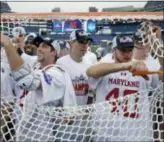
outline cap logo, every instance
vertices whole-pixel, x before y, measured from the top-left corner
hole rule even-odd
[[[129,37],[123,37],[121,38],[120,39],[120,43],[122,43],[133,42],[131,38]]]
[[[78,32],[79,36],[87,36],[87,33],[80,31],[82,32]]]

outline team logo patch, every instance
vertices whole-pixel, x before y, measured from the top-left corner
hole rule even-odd
[[[45,82],[50,85],[52,81],[52,76],[48,74],[44,71],[42,71],[44,78]]]

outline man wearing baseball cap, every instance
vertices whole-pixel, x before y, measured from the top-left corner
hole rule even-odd
[[[88,76],[87,77],[86,72],[87,68],[91,65],[86,62],[83,61],[83,58],[87,51],[88,47],[88,40],[90,40],[90,39],[87,33],[86,33],[82,30],[75,30],[77,31],[73,31],[70,35],[70,42],[69,40],[70,46],[70,52],[69,54],[58,59],[57,62],[58,65],[62,66],[69,75],[72,81],[74,88],[76,97],[77,105],[85,105],[89,103],[92,103],[90,99],[89,93]],[[79,133],[76,134],[76,135],[76,139],[72,140],[72,138],[71,141],[81,141],[78,136],[81,134]],[[77,126],[77,124],[80,128],[81,130],[83,124],[79,124],[79,122],[74,122],[74,124],[72,125]],[[82,118],[80,119],[86,119],[88,116],[81,115]],[[86,136],[84,134],[84,136],[83,140],[86,141],[88,141]],[[75,137],[75,135],[73,134],[69,134],[71,135],[70,138],[71,138]],[[87,122],[86,120],[85,122]]]
[[[39,62],[35,65],[31,65],[30,61],[28,66],[22,59],[23,53],[20,57],[13,46],[9,38],[1,33],[1,41],[3,42],[6,53],[8,58],[12,73],[12,75],[16,82],[16,85],[22,89],[25,90],[26,94],[22,94],[21,98],[26,97],[24,103],[24,107],[29,109],[23,109],[23,117],[24,121],[29,121],[24,126],[21,131],[19,137],[17,137],[17,141],[32,141],[29,139],[34,138],[31,140],[38,141],[43,141],[46,139],[47,141],[56,141],[51,139],[50,135],[53,135],[53,128],[55,127],[56,123],[49,118],[45,112],[41,114],[46,116],[41,118],[38,114],[34,117],[40,122],[45,121],[51,125],[48,127],[40,128],[39,132],[33,131],[37,133],[42,133],[43,131],[47,132],[47,135],[39,135],[35,138],[30,136],[30,134],[26,130],[30,132],[32,128],[28,124],[33,122],[25,116],[32,117],[33,112],[37,113],[36,110],[39,109],[39,106],[51,106],[55,107],[60,106],[65,106],[76,105],[76,100],[74,91],[71,80],[69,76],[61,67],[54,65],[55,63],[56,51],[52,44],[51,40],[44,39],[38,36],[34,39],[34,43],[37,47],[37,62]]]
[[[13,35],[12,41],[15,47],[17,48],[21,48],[23,51],[24,41],[26,33],[25,29],[22,27],[14,27],[12,30],[12,37]]]
[[[25,38],[25,40],[26,38],[25,43],[30,41],[30,44],[34,45],[37,49],[36,50],[36,56],[32,56],[25,53],[19,50],[19,54],[26,64],[30,65],[31,67],[35,67],[32,65],[40,64],[38,65],[42,65],[41,61],[42,62],[45,62],[45,59],[47,63],[47,61],[51,56],[46,55],[46,52],[42,57],[38,54],[38,50],[41,48],[38,48],[42,45],[47,47],[50,48],[51,52],[53,52],[53,57],[54,55],[53,62],[54,63],[55,63],[57,59],[57,52],[54,46],[55,45],[52,45],[53,40],[49,38],[42,38],[41,36],[37,35],[34,36],[30,35],[29,36]]]
[[[57,57],[60,58],[64,56],[69,54],[70,48],[70,46],[68,42],[63,40],[54,40],[52,43],[52,44],[55,48],[57,52]]]
[[[70,41],[69,39],[70,47],[70,54],[58,59],[57,62],[57,64],[63,66],[63,67],[70,76],[73,83],[76,95],[77,103],[79,105],[86,105],[88,100],[88,88],[89,90],[88,82],[88,78],[86,74],[86,70],[90,65],[85,62],[83,62],[83,57],[86,53],[88,48],[88,43],[89,37],[87,33],[86,33],[82,30],[75,30],[77,31],[73,31],[70,35]]]
[[[138,107],[142,105],[145,108],[147,108],[147,105],[141,104],[142,100],[148,98],[148,94],[142,93],[137,96],[141,99],[141,102],[135,102],[136,97],[135,94],[144,90],[148,89],[148,76],[133,76],[133,71],[140,70],[147,70],[146,66],[143,62],[139,61],[132,61],[134,45],[134,41],[132,37],[124,35],[119,35],[114,38],[112,42],[113,57],[112,61],[110,57],[105,60],[101,60],[98,64],[94,65],[87,69],[87,75],[90,77],[89,86],[96,90],[96,102],[98,103],[106,101],[109,101],[109,105],[111,102],[111,111],[109,108],[109,114],[105,108],[103,113],[111,116],[110,120],[118,119],[118,126],[113,128],[114,124],[111,120],[111,126],[105,130],[103,127],[100,127],[95,130],[95,134],[98,134],[102,132],[106,131],[106,135],[102,138],[104,141],[116,141],[118,138],[111,134],[115,132],[119,137],[119,141],[126,140],[123,133],[127,130],[126,126],[132,124],[137,127],[134,132],[128,131],[126,132],[128,136],[128,140],[134,139],[134,135],[138,134],[141,128],[137,126],[138,121],[137,120],[138,117],[145,117],[146,112],[149,111],[149,107],[147,110],[141,111],[141,108]],[[134,99],[134,102],[128,100],[128,104],[124,103],[120,101],[114,101],[120,99],[121,97],[125,98],[125,94],[133,97],[129,100]],[[135,137],[135,141],[140,141],[144,134],[141,133],[140,135]],[[123,109],[125,105],[130,106],[134,108],[133,110],[127,107],[127,110]],[[127,120],[131,119],[131,122],[127,121],[125,125],[121,126],[122,122]],[[139,119],[142,124],[144,125],[144,121],[141,119]],[[139,84],[135,86],[130,85],[134,83]],[[133,107],[136,103],[138,106],[137,108]],[[116,103],[121,104],[119,105],[113,105]],[[95,121],[98,117],[97,118],[92,117]],[[123,118],[120,121],[119,117]],[[149,135],[145,134],[146,139],[148,135]],[[146,95],[146,98],[142,97]]]
[[[34,45],[33,41],[37,35],[35,33],[32,33],[28,34],[25,38],[24,43],[24,47],[23,48],[25,53],[29,55],[34,56],[36,55],[36,51],[37,49],[36,45]]]

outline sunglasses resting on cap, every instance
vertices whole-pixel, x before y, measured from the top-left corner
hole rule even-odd
[[[77,41],[82,44],[88,44],[89,40],[93,39],[90,37],[89,36],[85,31],[81,30],[75,30],[77,31],[73,31],[70,36],[70,40],[73,41]]]

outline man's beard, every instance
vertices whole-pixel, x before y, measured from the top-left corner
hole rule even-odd
[[[115,62],[119,63],[123,63],[131,61],[131,59],[130,58],[126,60],[124,59],[125,60],[120,60],[117,56],[117,54],[115,52],[114,59],[115,57]]]

